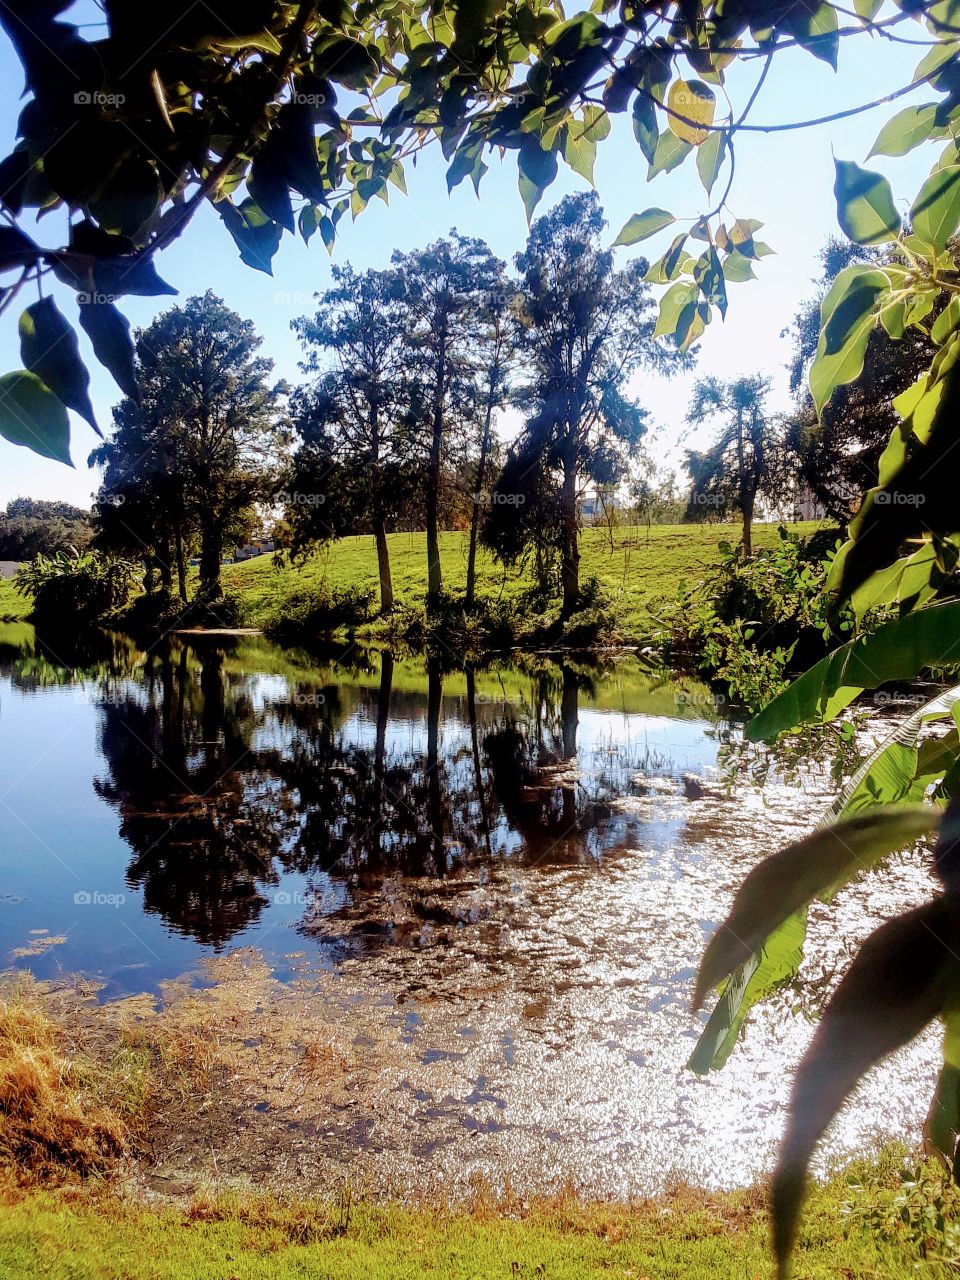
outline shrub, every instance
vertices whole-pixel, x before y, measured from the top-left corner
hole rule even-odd
[[[33,604],[32,618],[40,626],[73,629],[102,622],[127,602],[133,590],[140,583],[139,570],[133,562],[92,552],[76,555],[63,552],[51,557],[40,556],[19,570],[15,578],[17,592],[32,598]]]
[[[668,659],[692,662],[702,673],[728,684],[732,696],[754,710],[786,687],[788,670],[809,665],[825,653],[834,633],[827,618],[829,603],[825,593],[826,578],[839,543],[832,531],[806,540],[780,526],[777,544],[745,561],[740,547],[720,542],[721,562],[691,587],[681,582],[677,600],[665,613],[661,642]],[[839,632],[852,632],[854,615],[846,610],[838,623]]]
[[[354,587],[331,590],[322,584],[318,589],[294,593],[282,600],[265,622],[264,631],[271,638],[281,643],[288,643],[321,635],[339,628],[360,625],[371,617],[376,597],[375,592]]]

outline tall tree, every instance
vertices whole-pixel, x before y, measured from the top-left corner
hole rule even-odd
[[[719,421],[719,431],[712,445],[706,451],[688,451],[687,462],[692,478],[691,508],[693,513],[737,511],[742,515],[742,543],[744,556],[749,559],[752,554],[752,527],[758,495],[765,489],[772,491],[773,482],[777,476],[782,425],[767,413],[766,402],[770,389],[769,379],[753,374],[725,382],[714,377],[702,378],[696,383],[687,419],[690,424]]]
[[[426,454],[425,511],[427,553],[427,608],[435,607],[443,587],[439,545],[441,486],[445,467],[453,453],[464,450],[466,428],[472,417],[477,351],[483,335],[483,305],[502,285],[503,266],[482,240],[462,236],[453,231],[450,237],[408,254],[395,254],[393,260],[398,273],[399,290],[409,314],[408,357],[415,383],[414,409],[423,433]]]
[[[296,539],[329,537],[344,520],[362,521],[371,527],[376,543],[382,613],[390,613],[394,603],[387,529],[411,484],[410,431],[407,410],[408,389],[405,374],[405,336],[409,321],[394,272],[367,271],[358,275],[349,266],[333,268],[334,285],[320,297],[316,315],[295,320],[293,326],[308,354],[302,369],[319,374],[311,393],[298,399],[295,421],[304,443],[295,460],[292,513]],[[335,475],[337,494],[329,482]],[[333,501],[342,509],[335,517]]]
[[[688,357],[656,336],[656,308],[644,277],[648,265],[641,259],[615,270],[613,252],[600,244],[605,223],[597,195],[592,192],[566,196],[551,212],[534,221],[525,250],[515,259],[522,278],[517,346],[530,375],[518,394],[518,404],[527,411],[527,421],[499,484],[500,498],[491,511],[491,524],[529,519],[519,494],[507,487],[534,468],[551,480],[559,527],[563,615],[576,611],[580,594],[580,503],[586,483],[616,483],[628,473],[630,455],[646,429],[646,412],[625,393],[629,377],[643,365],[668,374],[688,364]],[[495,529],[491,529],[491,543],[498,544]]]
[[[97,451],[96,458],[105,466],[108,483],[99,497],[102,508],[145,475],[158,487],[170,480],[186,518],[197,526],[200,548],[200,595],[208,601],[222,597],[221,566],[228,539],[244,535],[256,504],[268,501],[275,492],[286,428],[281,409],[282,386],[269,383],[272,362],[255,354],[262,343],[251,322],[243,319],[210,291],[160,315],[137,339],[140,405],[126,402],[121,407],[116,436]],[[139,450],[143,439],[150,445],[146,457]]]
[[[495,413],[504,407],[508,399],[511,374],[515,356],[515,327],[513,309],[517,296],[502,272],[496,291],[483,300],[481,308],[481,323],[479,349],[479,368],[476,380],[476,411],[481,423],[478,457],[476,466],[466,574],[465,605],[467,610],[473,609],[475,598],[476,560],[482,508],[487,498],[487,484],[493,436],[493,422]]]

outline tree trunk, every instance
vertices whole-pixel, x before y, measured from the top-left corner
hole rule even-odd
[[[206,600],[216,600],[222,598],[221,571],[223,552],[223,537],[222,530],[218,524],[212,523],[201,529],[200,576],[200,596]]]
[[[490,826],[483,779],[476,707],[475,672],[471,666],[465,670],[469,720],[474,768],[475,786],[480,808],[481,826],[488,855],[492,857],[492,848]]]
[[[580,596],[579,579],[580,558],[577,501],[577,477],[575,463],[568,457],[564,462],[564,474],[561,495],[562,542],[561,582],[562,586],[562,617],[567,618],[577,610]]]
[[[377,517],[374,530],[378,564],[380,592],[380,610],[383,615],[391,613],[394,607],[394,599],[387,534],[384,519]]]
[[[472,512],[467,567],[465,605],[467,612],[472,611],[474,604],[475,588],[476,555],[480,518],[481,504],[489,445],[494,404],[494,379],[497,375],[494,369],[491,373],[491,391],[487,401],[485,421],[481,441]]]
[[[443,409],[446,389],[445,384],[446,366],[445,345],[442,337],[438,354],[437,377],[434,400],[430,454],[427,479],[426,515],[427,571],[428,578],[427,603],[428,612],[436,608],[442,589],[442,576],[439,546],[439,493],[441,469],[443,426]]]
[[[748,560],[752,558],[752,525],[754,514],[755,497],[752,493],[745,496],[741,503],[743,523],[742,532],[742,546],[744,559]]]
[[[179,597],[184,604],[188,601],[186,567],[183,540],[181,527],[178,520],[175,527],[175,547]],[[171,584],[167,583],[168,590]]]
[[[442,787],[439,756],[442,697],[442,677],[437,659],[431,656],[427,663],[428,685],[427,732],[427,810],[431,836],[432,874],[439,875],[447,871],[447,860],[445,855]]]

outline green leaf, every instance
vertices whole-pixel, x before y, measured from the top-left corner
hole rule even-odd
[[[817,898],[827,898],[860,873],[889,855],[912,844],[938,826],[940,814],[932,805],[918,805],[905,808],[880,807],[839,821],[787,846],[755,867],[742,883],[727,918],[713,935],[703,957],[694,989],[693,1008],[699,1009],[707,993],[762,947],[771,933]]]
[[[80,356],[77,333],[59,310],[52,297],[46,297],[28,306],[20,316],[19,327],[22,359],[26,368],[37,376],[67,407],[76,410],[100,434],[89,395],[89,374]]]
[[[903,224],[895,207],[889,183],[883,175],[863,169],[855,163],[837,160],[835,164],[836,176],[834,189],[837,202],[838,219],[845,234],[855,242],[868,245],[885,243],[895,239]]]
[[[678,136],[673,131],[668,131],[660,136],[657,142],[655,152],[648,170],[648,180],[652,179],[661,173],[669,172],[678,167],[692,150],[692,145]]]
[[[240,251],[241,259],[245,264],[272,276],[272,259],[278,249],[282,235],[282,228],[268,217],[252,199],[247,199],[238,207],[228,200],[218,201],[216,208]]]
[[[794,1240],[809,1160],[823,1132],[865,1073],[885,1056],[908,1043],[955,1000],[960,971],[960,901],[951,894],[895,919],[876,931],[865,941],[822,1015],[814,1040],[796,1072],[791,1102],[791,1117],[774,1177],[772,1199],[775,1250],[781,1277],[785,1277]]]
[[[934,322],[930,331],[933,342],[939,346],[946,342],[949,337],[960,327],[960,295],[955,294]]]
[[[924,1131],[927,1145],[939,1152],[952,1171],[956,1180],[957,1167],[955,1163],[960,1135],[960,1012],[948,1009],[943,1016],[944,1027],[943,1040],[943,1061]]]
[[[648,164],[653,162],[659,138],[659,131],[654,100],[641,91],[636,98],[633,111],[633,127],[634,135]]]
[[[707,138],[698,148],[696,160],[698,173],[702,184],[708,195],[711,194],[724,160],[726,148],[726,137],[719,129],[710,134]]]
[[[722,1067],[732,1051],[751,1008],[795,975],[802,959],[808,912],[804,910],[791,917],[770,934],[761,950],[753,955],[727,982],[687,1064],[689,1068],[699,1074]]]
[[[675,217],[667,211],[659,208],[650,208],[642,213],[633,215],[622,228],[615,242],[615,246],[633,244],[648,238],[663,229],[675,223]]]
[[[90,199],[88,207],[102,230],[136,238],[156,212],[162,199],[161,184],[157,170],[144,158],[135,156],[128,159],[114,172],[96,195]]]
[[[16,371],[0,378],[0,436],[15,444],[24,446],[41,455],[72,466],[69,451],[69,418],[65,406],[37,375],[27,371]]]
[[[910,212],[914,234],[937,252],[944,250],[960,224],[960,165],[952,165],[935,171],[923,184]]]
[[[856,14],[869,23],[873,21],[883,4],[883,0],[854,0],[854,7]]]
[[[899,156],[906,154],[929,138],[937,126],[937,104],[930,104],[923,106],[913,106],[903,109],[884,125],[868,156],[878,155]]]
[[[676,336],[677,328],[681,313],[688,305],[697,303],[699,296],[699,287],[693,282],[681,281],[674,284],[661,299],[659,314],[654,336]]]
[[[533,213],[545,190],[555,179],[558,169],[558,162],[555,153],[543,149],[538,138],[534,135],[527,135],[520,149],[518,161],[519,175],[519,187],[529,223],[532,219]]]
[[[805,4],[794,6],[791,12],[791,25],[799,43],[815,56],[824,61],[836,70],[839,46],[839,20],[837,12],[832,5],[826,1],[812,12]]]
[[[734,249],[723,261],[723,274],[727,281],[733,283],[745,282],[756,278],[752,261]]]
[[[862,371],[870,334],[875,326],[878,304],[890,287],[888,277],[880,270],[862,265],[853,265],[840,272],[821,305],[821,332],[816,355],[810,371],[809,382],[816,409],[820,413],[835,389],[856,379]]]
[[[298,220],[298,227],[303,240],[307,244],[318,229],[322,215],[320,209],[313,205],[307,205],[301,210]]]
[[[136,370],[135,352],[130,330],[130,324],[114,304],[106,301],[91,301],[80,304],[80,325],[90,340],[97,358],[109,371],[122,391],[135,402],[140,403],[140,392]]]
[[[865,690],[890,682],[912,680],[926,667],[958,660],[957,637],[960,633],[960,602],[948,601],[917,610],[882,626],[872,634],[860,637],[836,649],[797,679],[746,725],[745,736],[751,742],[773,741],[778,735],[809,723],[822,723],[833,719]]]

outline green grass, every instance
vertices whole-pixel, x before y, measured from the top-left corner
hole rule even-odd
[[[583,532],[581,574],[583,582],[595,576],[615,608],[622,640],[639,640],[649,634],[650,616],[662,602],[675,600],[680,580],[695,581],[719,556],[718,545],[721,540],[737,541],[739,529],[728,525],[686,525],[614,530],[612,547],[606,530],[591,527]],[[372,537],[349,537],[326,546],[303,566],[275,569],[270,555],[225,568],[224,589],[239,596],[246,625],[261,626],[283,610],[284,602],[296,593],[316,591],[323,583],[330,592],[352,587],[371,592],[378,599],[377,567]],[[392,572],[397,604],[415,608],[423,606],[426,590],[426,560],[423,533],[390,536]],[[511,601],[533,584],[529,572],[505,569],[483,551],[478,558],[478,594],[492,600]],[[467,534],[447,533],[440,535],[444,588],[455,595],[462,593],[465,585]],[[759,548],[775,544],[777,525],[768,524],[755,527],[755,545]],[[807,535],[821,526],[808,522],[789,527]]]
[[[763,1195],[756,1191],[712,1195],[689,1191],[638,1206],[582,1205],[572,1199],[534,1208],[523,1217],[504,1216],[489,1208],[458,1213],[355,1202],[346,1220],[338,1207],[261,1197],[199,1200],[188,1209],[142,1207],[102,1191],[9,1193],[0,1209],[0,1276],[53,1280],[352,1280],[591,1280],[643,1280],[765,1280],[772,1275]],[[877,1189],[860,1185],[861,1169],[815,1189],[809,1200],[795,1260],[796,1280],[865,1280],[869,1277],[946,1276],[955,1272],[934,1261],[919,1262],[918,1244],[899,1226],[894,1240],[868,1226],[861,1210]],[[879,1166],[870,1165],[867,1178],[876,1177]]]
[[[23,620],[31,612],[32,602],[26,597],[19,594],[15,589],[11,579],[0,579],[0,622]]]

